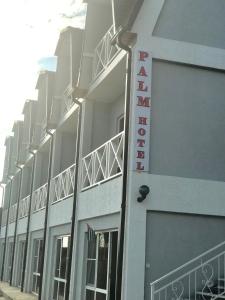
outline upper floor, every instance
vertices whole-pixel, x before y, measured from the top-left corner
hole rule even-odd
[[[85,30],[69,27],[61,32],[55,53],[58,60],[56,72],[43,71],[37,80],[38,100],[27,100],[23,108],[24,121],[15,122],[12,136],[7,137],[4,176],[5,182],[13,176],[15,182],[19,182],[18,165],[24,164],[22,184],[21,200],[30,195],[30,182],[26,178],[31,178],[33,158],[30,151],[36,151],[34,187],[33,191],[40,202],[36,207],[42,207],[47,188],[48,168],[50,157],[50,140],[48,132],[54,134],[54,150],[52,156],[53,163],[51,172],[53,191],[55,201],[70,195],[73,187],[75,157],[78,152],[77,143],[78,129],[81,128],[80,161],[80,190],[82,191],[122,174],[124,117],[125,112],[126,82],[126,52],[118,46],[116,37],[122,26],[137,33],[136,43],[133,47],[131,93],[131,103],[130,148],[132,154],[132,142],[136,134],[134,104],[137,99],[135,92],[138,83],[141,90],[140,82],[145,73],[141,68],[136,75],[137,54],[140,49],[153,49],[149,55],[148,78],[151,91],[149,98],[149,129],[145,139],[150,142],[146,154],[149,159],[147,172],[154,174],[219,181],[225,181],[225,144],[222,138],[225,127],[224,118],[224,67],[218,48],[219,33],[210,39],[216,41],[213,44],[199,39],[199,46],[191,36],[193,23],[188,33],[179,24],[180,18],[170,18],[174,6],[168,1],[161,1],[159,5],[153,1],[108,1],[95,0],[88,2]],[[192,18],[190,11],[195,8],[195,14],[200,15],[199,7],[202,7],[200,2],[187,9],[183,1],[178,9],[185,12],[185,19]],[[220,16],[219,12],[223,6],[218,0],[212,11],[215,16],[218,11],[218,19],[212,24],[216,27]],[[73,101],[76,97],[82,104],[82,117],[81,126],[78,122],[80,112],[77,105]],[[182,42],[180,37],[169,34],[169,29],[174,28],[184,34]],[[141,96],[142,104],[147,103],[143,93]],[[146,25],[151,14],[151,23],[151,28]],[[144,105],[138,105],[140,114]],[[167,22],[171,23],[171,28],[166,28]],[[16,194],[16,186],[12,192]],[[204,28],[200,26],[201,34]],[[7,190],[6,195],[11,193]],[[139,153],[141,147],[139,142]]]

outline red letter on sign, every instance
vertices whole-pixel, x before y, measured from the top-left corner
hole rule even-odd
[[[138,149],[137,154],[137,158],[144,159],[145,155],[145,152],[143,151],[139,151]]]
[[[147,74],[145,69],[144,66],[142,66],[138,74],[139,76],[143,76],[147,77]]]
[[[141,162],[137,162],[137,170],[141,170],[139,171],[144,170],[144,165],[143,167]]]
[[[146,52],[142,51],[138,52],[140,53],[139,60],[141,61],[145,61],[145,59],[150,55]]]
[[[146,125],[147,125],[147,117],[139,117],[139,124]]]
[[[142,136],[144,136],[146,134],[146,130],[144,128],[140,128],[139,130],[138,128],[138,134]]]
[[[146,87],[148,86],[144,87],[144,81],[138,81],[138,91],[144,91],[144,92],[148,91],[148,87]]]
[[[137,105],[139,106],[150,107],[150,98],[148,97],[137,96],[138,100],[138,104]]]
[[[137,143],[138,147],[144,147],[145,143],[145,140],[139,139],[138,138]]]

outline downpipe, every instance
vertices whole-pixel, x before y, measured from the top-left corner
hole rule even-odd
[[[132,51],[130,47],[122,43],[121,39],[122,35],[125,31],[124,28],[118,35],[117,43],[118,47],[119,47],[127,52],[126,72],[125,103],[125,127],[124,125],[125,131],[124,143],[123,164],[122,187],[122,196],[120,216],[120,223],[118,241],[117,263],[116,274],[116,289],[115,293],[116,297],[115,300],[121,300],[122,294],[123,270],[124,248],[125,227],[126,221],[127,194],[128,172],[128,162],[129,140],[130,113],[130,103],[131,91],[130,93],[131,85],[131,71],[132,55]]]
[[[48,216],[49,207],[50,195],[50,186],[51,180],[52,160],[53,148],[54,142],[53,144],[54,139],[54,135],[51,131],[47,130],[46,129],[46,133],[50,136],[50,149],[49,156],[48,175],[48,179],[47,184],[48,182],[47,193],[46,201],[45,214],[44,227],[43,246],[43,252],[41,257],[40,268],[40,285],[38,297],[38,300],[40,300],[42,299],[42,295],[43,277],[43,273],[45,261],[46,251],[45,247],[46,245],[47,234]]]
[[[19,186],[17,202],[16,217],[14,232],[13,243],[12,263],[12,264],[10,276],[10,282],[9,284],[11,287],[12,283],[14,267],[15,256],[16,242],[16,238],[18,223],[18,221],[19,205],[21,194],[21,188],[23,172],[23,168],[17,165],[16,167],[20,170],[20,175]]]
[[[0,183],[0,187],[2,188],[2,195],[1,208],[2,208],[1,213],[1,217],[0,215],[1,218],[1,222],[2,220],[3,206],[3,202],[5,195],[5,183],[4,185],[1,181]],[[2,223],[0,226],[0,233],[1,235],[2,227]]]
[[[31,182],[30,193],[29,204],[27,220],[26,236],[25,243],[24,256],[23,261],[21,287],[21,292],[24,292],[24,288],[25,276],[27,264],[28,243],[29,241],[30,223],[31,216],[32,200],[33,189],[34,181],[35,166],[36,160],[36,155],[34,152],[30,151],[29,152],[33,157],[32,169]]]
[[[75,98],[74,97],[73,102],[78,105],[79,110],[78,113],[78,123],[76,127],[77,129],[76,153],[75,164],[75,173],[74,184],[73,201],[73,205],[71,223],[71,231],[70,236],[71,234],[71,240],[69,250],[68,260],[67,267],[66,283],[65,300],[69,299],[70,286],[71,278],[71,272],[72,258],[74,241],[74,237],[76,220],[77,197],[78,191],[78,183],[79,165],[80,149],[81,131],[82,111],[82,103],[78,101],[79,100]]]
[[[7,244],[8,227],[9,223],[9,213],[11,204],[12,188],[12,178],[10,177],[7,178],[10,180],[10,188],[9,203],[7,215],[6,226],[5,235],[4,246],[3,257],[2,264],[1,277],[1,281],[3,281],[5,266],[5,260]]]

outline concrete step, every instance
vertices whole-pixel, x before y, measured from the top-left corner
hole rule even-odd
[[[9,286],[9,284],[4,282],[0,282],[0,290],[1,294],[0,295],[3,295],[3,298],[0,297],[0,300],[37,300],[37,296],[33,295],[34,294],[23,293],[19,290],[21,289],[15,287]]]

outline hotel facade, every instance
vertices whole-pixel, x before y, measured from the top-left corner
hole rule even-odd
[[[84,30],[67,26],[61,33],[56,47],[57,65],[56,72],[42,71],[37,79],[38,100],[25,100],[23,111],[24,121],[15,121],[11,134],[5,140],[6,151],[2,185],[4,192],[0,239],[0,269],[1,281],[43,300],[111,300],[224,299],[225,291],[225,138],[225,66],[224,17],[225,3],[221,0],[92,0],[87,2],[86,22]]]

